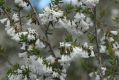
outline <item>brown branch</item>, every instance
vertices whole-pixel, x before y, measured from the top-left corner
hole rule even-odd
[[[21,9],[19,9],[18,14],[19,18],[20,30],[21,32],[22,30],[22,26],[21,15]]]
[[[32,9],[34,14],[35,14],[35,17],[37,21],[40,26],[40,30],[43,34],[45,38],[47,41],[44,42],[47,43],[48,46],[50,50],[53,57],[56,57],[52,47],[49,41],[47,36],[41,27],[42,26],[43,26],[41,23],[41,22],[37,13],[35,9],[32,5],[30,1],[31,0],[28,0],[28,2]],[[41,39],[41,40],[45,41],[42,39]]]
[[[96,43],[96,47],[97,53],[95,53],[97,59],[99,63],[98,68],[98,73],[100,76],[101,80],[102,80],[102,76],[103,77],[101,73],[102,60],[101,59],[100,51],[99,48],[100,50],[99,43],[98,39],[99,41],[98,36],[97,27],[96,14],[96,6],[94,9],[94,23],[95,33]]]
[[[2,7],[3,12],[5,13],[7,17],[10,21],[11,23],[13,21],[11,17],[4,7]]]
[[[52,48],[51,44],[47,41],[43,39],[39,38],[39,39],[47,45],[48,45],[49,48],[53,57],[56,57]]]

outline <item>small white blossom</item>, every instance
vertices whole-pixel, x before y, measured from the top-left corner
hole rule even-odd
[[[79,27],[83,28],[80,30],[85,31],[89,29],[89,24],[87,23],[83,20],[81,20],[79,26]]]
[[[99,0],[80,0],[84,3],[82,4],[87,4],[85,5],[91,8],[97,6],[95,5],[99,3]]]
[[[82,13],[78,14],[80,13],[76,13],[76,15],[74,17],[74,21],[77,22],[78,22],[85,19],[87,17]]]
[[[113,42],[114,41],[113,37],[109,37],[108,40],[109,42]]]
[[[116,35],[119,33],[116,31],[110,31],[111,34]]]
[[[71,57],[67,55],[62,55],[61,58],[61,62],[69,62],[71,59]]]
[[[9,18],[2,18],[4,19],[0,19],[0,22],[4,24],[8,19]]]
[[[53,77],[59,77],[59,74],[57,72],[53,72]]]
[[[24,53],[19,53],[19,57],[27,57],[27,52],[22,52]]]
[[[100,47],[100,53],[105,53],[106,51],[106,46],[102,45]]]
[[[44,43],[39,40],[41,39],[37,39],[35,44],[36,48],[40,48],[38,49],[43,48],[46,46],[43,44]]]
[[[21,7],[23,7],[23,8],[27,6],[27,3],[25,1],[21,0],[15,0],[15,4],[16,4]]]
[[[60,47],[64,47],[65,46],[64,42],[60,42]]]
[[[16,13],[14,13],[12,17],[12,18],[14,21],[18,21],[19,19],[18,14]]]
[[[35,40],[35,36],[30,34],[28,36],[28,40],[31,41],[31,40]]]
[[[26,43],[23,43],[20,49],[25,50],[26,48]]]
[[[51,63],[54,63],[55,62],[55,58],[52,56],[50,56],[45,59],[47,60]]]
[[[102,75],[104,76],[106,71],[106,67],[101,67]]]
[[[98,75],[97,74],[95,80],[100,80],[100,76]]]

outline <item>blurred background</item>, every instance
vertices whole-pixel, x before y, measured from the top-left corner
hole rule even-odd
[[[101,22],[102,23],[107,24],[105,25],[100,25],[106,29],[108,28],[112,28],[114,26],[118,26],[119,24],[119,0],[100,0],[100,2],[98,6],[97,7],[97,21]],[[18,58],[16,53],[20,52],[19,51],[19,47],[18,49],[19,45],[18,44],[9,38],[4,30],[4,24],[3,26],[0,22],[0,45],[6,49],[6,52],[5,53],[7,57],[7,59],[11,61],[11,62],[15,63],[19,62],[19,58]],[[74,66],[71,68],[69,70],[71,74],[69,74],[69,79],[67,80],[88,80],[88,78],[86,72],[85,72],[79,67],[81,66],[76,64],[78,63],[78,59],[77,62],[71,64],[73,64],[77,66]],[[52,1],[48,0],[32,0],[32,3],[35,8],[39,11],[41,11],[48,6],[50,5],[48,4]],[[1,55],[0,60],[0,80],[2,80],[2,76],[3,77],[5,76],[6,72],[10,66],[8,64],[6,60],[6,59],[4,59]],[[77,0],[62,0],[66,3],[70,3],[70,2],[74,4],[78,3],[77,2]],[[14,0],[7,0],[7,2],[11,5],[13,5],[14,1],[13,3]],[[79,77],[81,77],[82,75],[83,77],[79,79]],[[26,9],[28,10],[31,8]],[[2,17],[1,15],[0,18]],[[60,33],[59,34],[60,36]]]

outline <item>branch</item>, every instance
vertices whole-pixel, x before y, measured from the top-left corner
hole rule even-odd
[[[5,13],[7,17],[10,21],[11,23],[13,21],[11,17],[4,7],[2,7],[3,12]]]
[[[35,17],[37,21],[40,26],[40,31],[42,32],[44,36],[47,41],[44,42],[47,43],[48,46],[50,50],[53,57],[56,57],[51,45],[49,41],[47,36],[41,27],[42,26],[43,26],[41,23],[41,22],[38,15],[36,11],[32,5],[30,1],[31,0],[28,0],[28,2],[32,9],[34,14],[35,14]],[[42,39],[41,39],[41,40],[45,41]]]
[[[20,30],[21,32],[22,30],[22,26],[21,15],[21,9],[19,9],[18,14],[19,18]]]
[[[48,45],[49,48],[51,52],[51,55],[56,58],[55,54],[50,43],[47,41],[39,37],[39,39],[47,45]]]
[[[98,71],[99,74],[101,79],[102,80],[101,68],[102,64],[101,61],[102,63],[101,56],[99,50],[100,49],[99,45],[98,36],[97,27],[96,14],[96,6],[94,9],[94,24],[95,32],[96,44],[97,53],[94,54],[96,54],[96,58],[97,58],[99,62]]]

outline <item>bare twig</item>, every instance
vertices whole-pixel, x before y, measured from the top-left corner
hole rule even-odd
[[[20,31],[22,31],[22,26],[21,15],[21,9],[19,9],[18,13],[20,26]]]
[[[100,49],[99,45],[98,36],[97,27],[96,14],[96,6],[94,9],[94,23],[95,33],[96,43],[97,53],[95,53],[96,57],[98,60],[99,64],[98,68],[98,72],[100,76],[101,80],[102,79],[101,68],[102,64],[101,57],[99,49]]]

